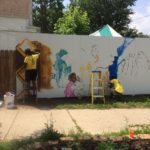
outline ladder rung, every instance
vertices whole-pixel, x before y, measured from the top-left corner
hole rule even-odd
[[[101,79],[94,79],[94,81],[104,81]]]
[[[103,89],[103,87],[94,87],[94,89]]]
[[[103,98],[105,96],[99,95],[93,95],[94,98]]]

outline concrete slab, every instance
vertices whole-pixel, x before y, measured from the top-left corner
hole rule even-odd
[[[93,134],[100,134],[104,133],[120,131],[120,130],[125,128],[129,126],[129,125],[146,124],[150,124],[150,118],[148,114],[150,113],[150,109],[111,109],[107,110],[69,110],[71,115],[75,119],[78,126],[86,132]]]
[[[9,110],[4,108],[0,108],[0,140],[1,140],[5,139],[7,135],[11,129],[11,127],[13,124],[13,123],[19,112],[19,110]]]
[[[5,139],[11,139],[23,137],[32,135],[33,134],[46,128],[45,124],[50,124],[50,121],[53,122],[54,128],[60,132],[62,133],[66,133],[71,130],[74,129],[75,129],[75,125],[74,125],[66,110],[42,110],[32,107],[23,107],[19,108],[19,113],[11,129]]]
[[[108,132],[119,131],[129,126],[130,125],[150,124],[150,109],[119,109],[99,110],[85,109],[81,110],[77,109],[71,110],[65,109],[61,110],[53,109],[40,108],[40,109],[35,107],[29,106],[18,106],[18,109],[14,110],[9,110],[5,108],[0,108],[0,122],[2,125],[2,127],[0,127],[0,134],[1,140],[14,139],[22,137],[29,136],[35,133],[44,129],[45,127],[45,123],[49,125],[50,121],[53,122],[54,128],[58,131],[66,134],[73,130],[76,131],[78,127],[82,129],[85,132],[87,132],[91,134],[100,134]]]

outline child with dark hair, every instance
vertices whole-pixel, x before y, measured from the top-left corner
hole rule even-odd
[[[124,91],[123,87],[121,83],[116,77],[112,77],[111,81],[110,82],[111,96],[111,98],[114,98],[119,96],[120,97],[124,92]]]
[[[75,94],[74,89],[75,83],[77,80],[76,73],[72,72],[74,73],[71,73],[68,77],[69,82],[66,84],[64,92],[66,97],[75,97]]]
[[[66,84],[64,91],[66,97],[78,97],[78,99],[81,99],[81,97],[83,94],[83,87],[80,81],[80,80],[79,76],[75,75],[77,74],[73,72],[74,73],[71,73],[68,77],[69,82]]]

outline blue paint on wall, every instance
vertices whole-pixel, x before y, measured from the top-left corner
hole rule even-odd
[[[120,55],[121,57],[123,53],[126,48],[131,44],[134,39],[130,38],[125,38],[123,42],[117,49],[117,56],[114,56],[114,59],[112,64],[108,66],[110,67],[108,67],[109,73],[109,79],[111,80],[113,78],[118,78],[118,69],[120,64],[124,61],[126,61],[124,59],[119,62]]]
[[[56,54],[56,60],[54,65],[55,75],[56,82],[58,87],[62,87],[60,85],[60,81],[62,78],[63,73],[65,77],[66,76],[71,73],[71,66],[67,65],[67,64],[63,58],[62,59],[63,56],[68,54],[68,52],[66,50],[62,49],[57,53]]]

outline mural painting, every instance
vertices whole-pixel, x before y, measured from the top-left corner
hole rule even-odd
[[[17,65],[21,67],[17,68],[17,75],[22,82],[26,81],[25,80],[25,76],[24,75],[25,71],[24,64],[24,59],[25,55],[24,50],[27,48],[31,48],[29,49],[34,50],[38,49],[40,52],[40,56],[38,72],[38,89],[40,90],[41,88],[50,89],[52,88],[51,83],[52,66],[51,53],[51,49],[47,46],[37,41],[31,41],[27,39],[24,39],[23,41],[19,43],[16,47],[17,52],[21,55],[19,56],[21,61],[17,62],[19,63],[21,63]]]
[[[138,75],[139,71],[143,70],[143,68],[146,68],[146,70],[150,70],[150,60],[144,51],[139,51],[135,52],[131,52],[125,57],[125,61],[121,64],[121,69],[122,73],[126,74],[127,75],[134,76],[134,77]]]
[[[127,38],[125,38],[122,44],[122,45],[117,48],[117,56],[114,56],[114,59],[112,64],[108,66],[109,74],[109,80],[113,79],[111,78],[113,77],[118,78],[118,69],[120,65],[124,60],[125,62],[125,59],[123,59],[119,62],[118,62],[120,57],[123,55],[125,49],[132,43],[133,39]]]
[[[55,60],[55,64],[52,66],[54,66],[54,70],[55,72],[54,77],[56,81],[58,89],[59,88],[60,88],[64,87],[63,78],[67,78],[68,76],[71,72],[71,65],[67,64],[67,63],[63,58],[64,55],[68,55],[68,54],[67,50],[61,49],[60,50],[60,51],[56,53]]]
[[[83,80],[86,78],[88,78],[90,81],[90,75],[92,70],[96,70],[94,69],[98,66],[96,65],[99,65],[100,58],[100,54],[98,49],[97,48],[97,44],[96,46],[95,44],[91,46],[90,50],[86,50],[83,48],[81,48],[81,57],[85,58],[83,57],[87,58],[87,59],[86,60],[82,60],[81,62],[82,64],[80,66],[80,74],[81,80],[85,81]],[[89,58],[90,56],[90,59],[88,59]]]
[[[41,50],[40,63],[40,73],[38,83],[38,87],[42,90],[38,91],[39,97],[58,97],[72,97],[85,96],[89,95],[90,83],[90,75],[93,70],[98,70],[102,71],[102,78],[104,82],[105,89],[105,93],[109,92],[108,82],[114,77],[118,78],[122,83],[126,92],[130,94],[132,92],[137,93],[141,91],[147,90],[146,92],[148,93],[148,88],[147,81],[150,74],[150,61],[148,48],[145,50],[141,43],[145,43],[149,46],[149,42],[142,39],[137,39],[139,40],[128,38],[100,38],[73,36],[64,36],[46,35],[46,39],[44,39],[45,35],[40,36],[42,37],[37,37],[34,35],[30,35],[33,40],[29,40],[30,36],[23,35],[15,41],[19,41],[19,39],[25,39],[17,45],[17,50],[20,55],[20,59],[24,60],[24,51],[26,48],[37,49]],[[24,73],[23,60],[20,65],[18,65],[17,75],[20,79],[20,81],[24,79]],[[76,79],[76,82],[73,82],[69,77],[71,73],[76,73],[76,78],[79,76],[80,81]],[[140,90],[139,85],[143,83],[143,88]],[[135,76],[138,77],[138,81],[134,79]],[[129,86],[130,82],[132,85]],[[26,40],[26,36],[28,37]]]

